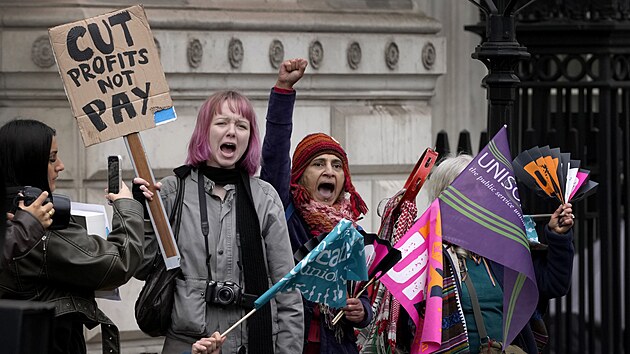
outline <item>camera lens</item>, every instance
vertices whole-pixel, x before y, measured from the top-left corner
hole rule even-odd
[[[217,298],[221,303],[228,304],[232,302],[234,297],[234,293],[232,289],[228,287],[224,287],[220,289],[219,290],[217,294]]]

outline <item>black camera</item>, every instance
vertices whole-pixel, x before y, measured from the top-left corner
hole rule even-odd
[[[214,304],[222,306],[226,306],[234,304],[241,305],[242,289],[238,284],[229,281],[221,282],[217,282],[210,280],[207,284],[205,298],[206,303],[210,304]]]
[[[68,227],[71,215],[71,201],[67,196],[56,194],[50,194],[44,202],[43,205],[52,202],[54,206],[55,213],[52,217],[52,223],[48,230],[57,230],[64,229]],[[8,211],[14,214],[19,207],[19,201],[24,201],[24,205],[27,206],[31,205],[41,194],[42,190],[36,187],[27,186],[23,187],[19,187],[7,188],[7,203],[9,203]]]

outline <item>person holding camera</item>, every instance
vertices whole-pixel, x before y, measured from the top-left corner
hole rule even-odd
[[[48,199],[48,192],[43,191],[30,205],[26,206],[24,200],[19,200],[18,205],[18,209],[13,213],[7,212],[7,219],[5,241],[0,254],[1,260],[0,265],[4,268],[12,258],[19,257],[24,254],[41,239],[47,229],[52,223],[52,215],[54,215],[53,204],[44,202]]]
[[[182,211],[173,224],[181,257],[181,275],[175,282],[174,300],[170,326],[167,331],[162,353],[180,353],[190,350],[192,344],[215,331],[224,332],[251,310],[255,299],[290,272],[294,265],[283,207],[277,193],[271,185],[253,176],[260,165],[261,141],[252,104],[246,97],[234,91],[221,91],[208,98],[199,111],[195,127],[189,143],[186,164],[174,170],[176,176],[168,176],[156,185],[168,215],[175,209]],[[297,290],[278,295],[226,336],[222,346],[222,353],[293,354],[302,352],[303,312],[301,297]],[[142,281],[149,275],[158,247],[157,240],[148,222],[144,265],[135,275]],[[153,197],[145,180],[137,177],[134,181],[134,195],[140,199]],[[178,192],[183,193],[183,198],[177,198]]]
[[[85,327],[90,329],[100,324],[103,340],[103,352],[120,353],[118,330],[112,322],[98,307],[94,297],[94,290],[112,289],[126,283],[141,263],[143,251],[143,206],[133,199],[131,192],[124,184],[119,194],[107,194],[106,199],[111,201],[114,210],[111,231],[106,240],[96,235],[89,235],[84,227],[74,222],[70,214],[69,198],[54,194],[59,173],[64,170],[64,165],[60,158],[55,130],[40,121],[25,119],[11,120],[0,128],[0,169],[8,191],[18,191],[12,193],[20,208],[32,206],[36,214],[45,217],[48,228],[27,228],[28,238],[36,240],[35,244],[18,256],[10,257],[8,267],[0,273],[0,298],[46,302],[55,305],[55,321],[51,335],[52,341],[47,353],[86,353],[86,345],[83,333]],[[12,222],[15,223],[26,217],[21,210],[17,210]]]

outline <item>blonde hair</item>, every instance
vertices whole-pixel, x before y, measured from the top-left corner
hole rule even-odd
[[[427,189],[429,200],[432,201],[438,197],[441,192],[445,190],[466,167],[471,162],[473,158],[471,155],[461,154],[456,156],[448,155],[440,162],[438,166],[434,167],[428,178],[427,185]]]

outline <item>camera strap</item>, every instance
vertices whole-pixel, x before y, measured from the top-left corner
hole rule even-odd
[[[209,252],[208,238],[209,230],[209,224],[208,219],[206,202],[205,185],[205,180],[200,168],[198,171],[198,182],[197,180],[200,207],[201,227],[204,238],[205,243],[206,257],[206,262],[208,277],[208,281],[212,280],[211,272],[210,267],[210,260],[211,256]]]
[[[205,242],[206,256],[206,263],[208,276],[207,280],[210,281],[212,280],[210,265],[211,256],[209,250],[208,236],[209,232],[209,226],[207,210],[204,176],[200,168],[198,170],[198,188],[200,209],[201,227]],[[241,296],[241,301],[240,305],[245,308],[250,309],[254,309],[254,303],[258,297],[257,295],[242,293]]]

